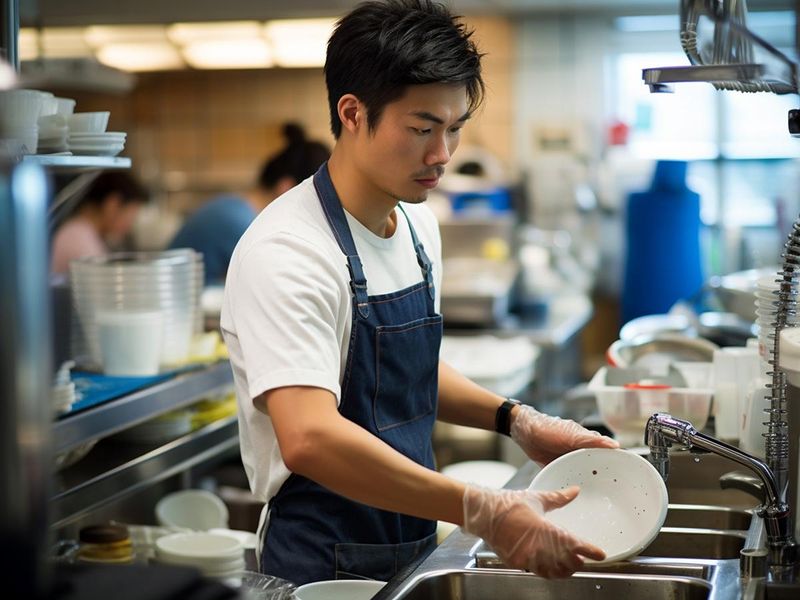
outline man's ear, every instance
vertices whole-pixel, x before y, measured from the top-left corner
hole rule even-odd
[[[344,129],[355,135],[359,129],[366,126],[366,111],[362,103],[352,94],[345,94],[339,100],[337,105],[338,115]]]

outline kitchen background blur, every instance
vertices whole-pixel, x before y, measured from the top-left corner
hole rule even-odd
[[[675,94],[652,94],[642,80],[643,68],[688,64],[680,44],[677,0],[455,0],[449,4],[465,16],[483,53],[487,98],[483,107],[464,130],[461,146],[431,203],[441,222],[445,263],[442,308],[445,320],[445,357],[478,381],[548,411],[604,427],[585,384],[607,361],[607,353],[628,319],[672,311],[671,327],[686,334],[703,311],[738,316],[726,331],[740,346],[753,332],[754,317],[731,308],[723,291],[726,274],[777,265],[787,232],[800,207],[800,142],[787,131],[787,111],[799,108],[797,96],[718,91],[706,83],[677,84]],[[75,112],[110,111],[108,130],[128,133],[121,155],[153,194],[121,250],[162,251],[187,215],[218,194],[247,192],[264,160],[283,146],[282,127],[288,121],[302,123],[309,137],[333,146],[323,74],[325,41],[336,18],[357,3],[344,0],[270,0],[102,2],[98,0],[20,0],[17,46],[22,86],[77,100]],[[190,435],[154,440],[106,439],[92,451],[98,440],[164,416],[169,409],[221,410],[230,390],[230,371],[223,361],[120,397],[100,407],[65,414],[55,424],[54,452],[61,458],[50,509],[58,539],[75,539],[81,526],[108,520],[153,524],[153,506],[166,492],[188,487],[209,488],[223,497],[231,514],[230,527],[253,530],[259,507],[248,495],[237,456],[235,419],[201,422]],[[650,192],[658,160],[688,163],[685,185],[678,169],[679,190],[699,193],[699,243],[680,235],[667,239],[659,268],[625,273],[628,251],[667,225],[654,214],[641,225],[626,228],[626,207],[632,192]],[[441,467],[468,460],[491,459],[518,466],[523,459],[496,435],[441,426],[437,431],[437,457]],[[751,1],[747,27],[797,61],[797,3],[790,0]],[[652,298],[661,278],[680,287],[693,277],[701,278],[690,294]],[[51,166],[57,193],[91,169]],[[216,294],[203,297],[205,329],[214,330]],[[697,244],[697,264],[681,263],[681,246]],[[71,356],[64,339],[55,339],[56,367]],[[56,333],[73,317],[69,306],[56,315]],[[5,0],[6,26],[16,3]],[[64,457],[89,453],[72,467]]]

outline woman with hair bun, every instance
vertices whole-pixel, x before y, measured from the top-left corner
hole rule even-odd
[[[254,188],[244,196],[225,195],[211,200],[189,216],[170,243],[168,248],[191,248],[203,254],[205,269],[205,284],[223,284],[234,248],[242,235],[258,213],[275,199],[312,175],[331,154],[323,143],[307,140],[304,130],[299,124],[289,122],[283,126],[282,131],[287,143],[283,149],[263,165]]]

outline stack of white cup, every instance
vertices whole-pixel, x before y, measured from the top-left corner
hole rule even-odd
[[[47,93],[35,90],[17,89],[0,91],[0,139],[7,143],[11,143],[15,145],[11,150],[23,154],[35,154],[38,146],[38,120],[45,101],[48,97]]]

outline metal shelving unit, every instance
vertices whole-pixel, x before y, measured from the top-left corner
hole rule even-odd
[[[131,159],[127,157],[93,156],[37,155],[25,155],[22,162],[36,163],[48,169],[52,172],[59,173],[65,172],[76,173],[87,171],[114,169],[129,169],[131,166]]]
[[[206,396],[223,390],[233,385],[233,376],[229,362],[223,361],[200,370],[187,372],[169,380],[91,408],[73,415],[67,415],[53,424],[53,451],[57,454],[126,429],[174,409],[180,408],[199,400]]]
[[[157,446],[103,440],[85,460],[57,475],[56,480],[59,489],[51,499],[52,528],[62,527],[83,517],[100,508],[216,457],[235,452],[238,447],[238,425],[236,415],[216,422],[166,443]]]

